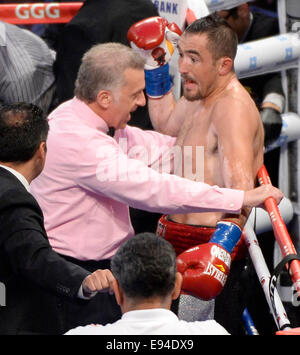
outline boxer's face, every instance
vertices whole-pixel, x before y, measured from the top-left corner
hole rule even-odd
[[[205,34],[184,34],[180,39],[178,46],[179,56],[179,70],[181,74],[183,85],[183,94],[186,99],[192,101],[202,99],[208,97],[215,87],[217,76],[216,64],[210,52],[207,48],[207,39]]]
[[[143,90],[145,86],[144,70],[130,69],[126,69],[124,73],[125,84],[114,93],[114,97],[112,106],[111,110],[111,125],[117,129],[121,129],[125,128],[127,124],[131,117],[131,112],[134,112],[138,106],[144,106],[146,103],[146,101]]]

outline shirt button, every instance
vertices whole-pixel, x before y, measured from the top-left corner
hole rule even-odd
[[[230,208],[233,208],[235,206],[232,202],[230,205]]]

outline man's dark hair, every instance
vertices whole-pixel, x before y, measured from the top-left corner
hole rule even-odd
[[[213,56],[214,59],[217,60],[225,56],[230,57],[233,61],[236,55],[238,43],[238,39],[237,35],[227,23],[227,22],[216,13],[207,16],[199,19],[195,21],[191,24],[185,29],[184,34],[206,34],[208,39],[208,43],[207,47]]]
[[[43,112],[37,105],[20,102],[8,105],[5,105],[0,108],[0,161],[5,162],[25,162],[31,159],[39,148],[41,142],[46,141],[49,129],[48,121]]]
[[[227,16],[225,17],[227,18],[231,16],[232,17],[235,19],[239,18],[238,17],[238,6],[227,10],[225,9],[224,11],[228,12]]]
[[[155,296],[164,297],[170,294],[174,290],[176,275],[176,254],[171,244],[162,238],[150,233],[141,233],[126,241],[118,250],[111,262],[111,268],[112,272],[118,281],[125,295],[134,299],[146,299]]]

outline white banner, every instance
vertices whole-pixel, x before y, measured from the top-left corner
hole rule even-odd
[[[165,18],[170,22],[174,22],[184,31],[187,19],[189,24],[191,22],[188,19],[194,20],[205,16],[209,14],[208,8],[204,0],[151,0],[156,7],[160,15]]]
[[[151,0],[155,6],[156,6],[160,16],[165,18],[170,22],[175,22],[183,31],[184,23],[185,25],[187,6],[187,0]]]

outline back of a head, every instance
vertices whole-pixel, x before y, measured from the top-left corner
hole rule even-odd
[[[119,43],[112,42],[100,44],[94,46],[84,54],[78,73],[75,85],[75,94],[77,98],[88,103],[96,101],[97,96],[100,90],[110,90],[112,91],[124,84],[124,78],[123,74],[126,69],[136,69],[143,70],[144,68],[145,60],[138,54],[129,47]]]
[[[149,299],[153,297],[165,297],[171,294],[174,288],[176,276],[176,255],[171,244],[162,238],[150,233],[141,233],[126,241],[118,250],[111,262],[111,266],[112,272],[118,281],[125,295],[130,298],[138,300]]]
[[[232,29],[223,18],[222,18],[216,13],[207,16],[199,19],[195,21],[191,24],[185,29],[184,34],[206,34],[208,41],[207,47],[210,51],[214,59],[217,60],[222,57],[226,56],[234,60],[237,52],[238,40],[236,33]]]
[[[8,162],[21,163],[29,161],[34,155],[38,149],[41,142],[46,141],[49,129],[48,121],[43,112],[39,107],[33,104],[23,103],[21,102],[2,106],[0,109],[0,162]]]

